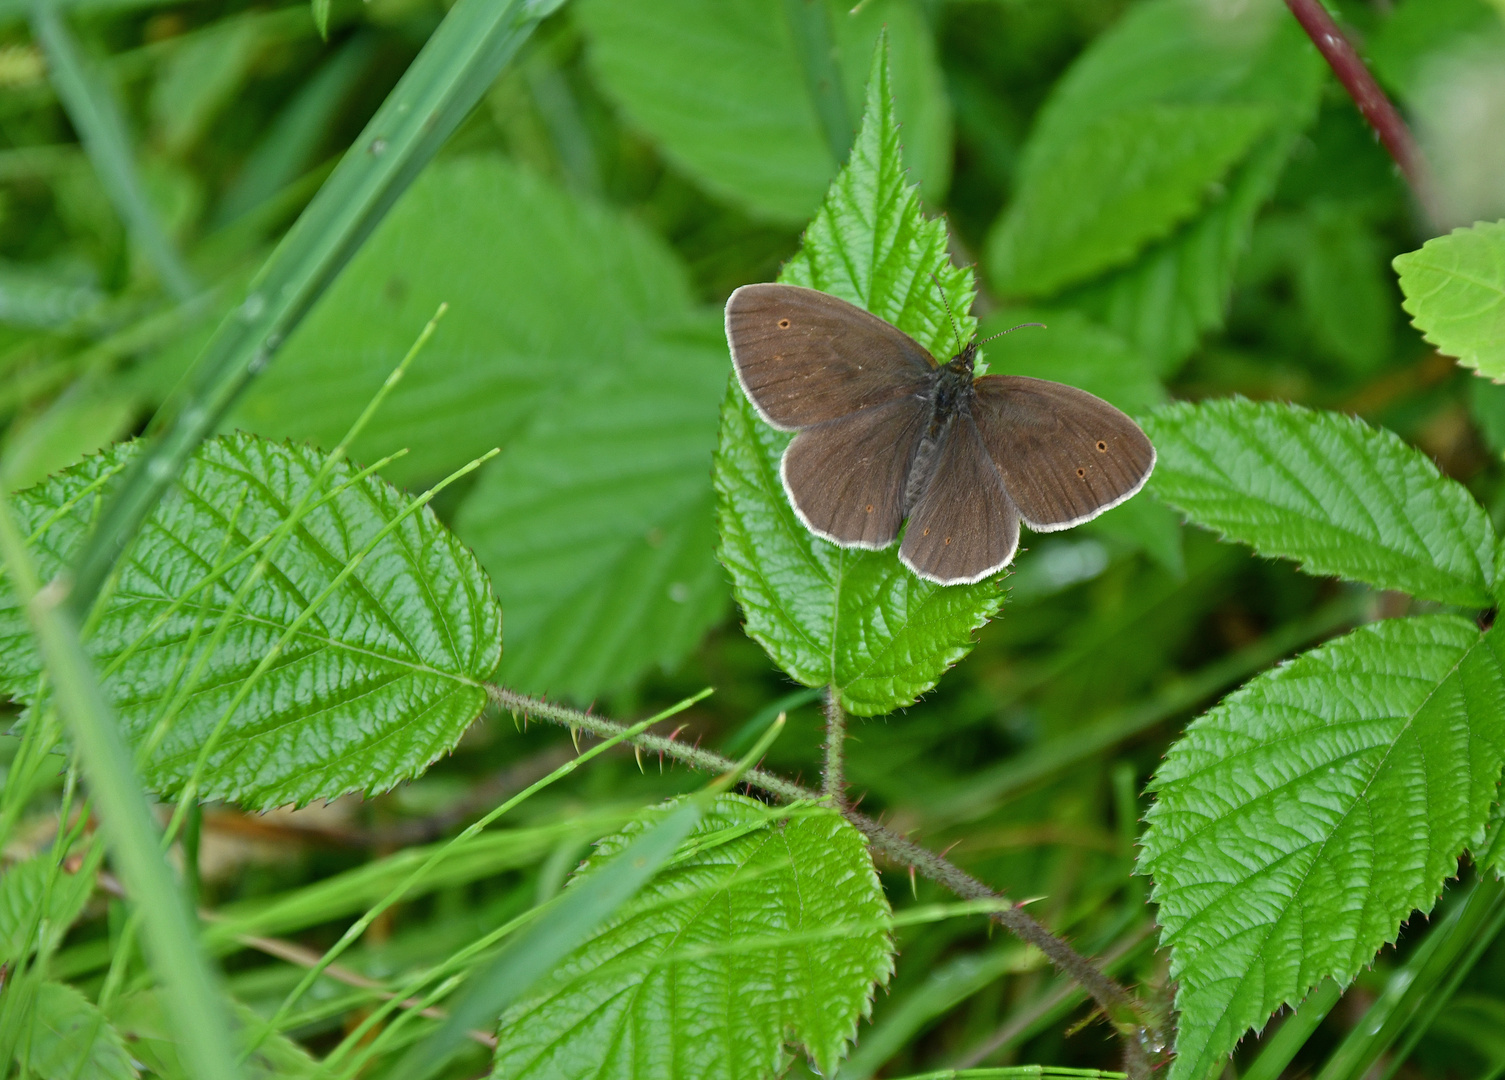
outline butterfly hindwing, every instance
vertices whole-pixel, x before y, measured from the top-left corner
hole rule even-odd
[[[990,576],[1009,564],[1018,548],[1019,516],[983,444],[980,434],[969,418],[959,415],[948,427],[935,450],[934,468],[911,510],[900,553],[901,560],[919,576],[944,585],[971,583]]]
[[[905,486],[916,447],[929,418],[929,404],[911,395],[801,430],[787,448],[781,461],[781,476],[792,506],[807,528],[826,539],[842,545],[877,549],[895,541],[904,516]]]
[[[972,414],[986,449],[1023,521],[1035,532],[1059,531],[1081,524],[1128,499],[1145,485],[1155,462],[1154,447],[1133,420],[1106,402],[1080,389],[1045,380],[1010,376],[986,376],[976,380]]]

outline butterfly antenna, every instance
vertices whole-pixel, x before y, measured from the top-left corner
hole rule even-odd
[[[1019,329],[1028,327],[1047,328],[1046,324],[1037,322],[1027,322],[1015,326],[990,336],[982,341],[977,343],[979,346],[997,338],[1013,332]]]
[[[959,326],[956,321],[947,297],[937,275],[931,271],[931,276],[946,309],[951,322],[958,347],[958,353],[963,352],[965,347],[960,337]]]

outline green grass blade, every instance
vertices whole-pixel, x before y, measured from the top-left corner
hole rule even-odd
[[[54,681],[57,704],[70,729],[117,866],[143,919],[147,954],[164,989],[174,1030],[192,1074],[205,1080],[232,1080],[240,1074],[232,1058],[228,1011],[212,970],[198,947],[193,916],[161,852],[158,833],[132,765],[132,756],[109,712],[69,611],[51,588],[39,594],[30,558],[5,506],[0,501],[0,548],[11,582],[30,611],[42,655]]]
[[[468,989],[444,1023],[424,1042],[410,1051],[392,1075],[428,1080],[464,1040],[467,1029],[492,1027],[500,1013],[574,948],[596,926],[635,894],[674,853],[680,842],[691,832],[706,808],[703,799],[690,799],[640,837],[617,858],[615,865],[569,890],[557,904],[473,978]]]
[[[168,292],[181,301],[190,298],[199,289],[148,201],[134,162],[125,117],[106,80],[92,69],[54,4],[43,1],[34,8],[33,34],[46,53],[50,78],[106,191],[126,225],[130,235],[155,268]]]
[[[1500,930],[1505,909],[1505,885],[1489,873],[1473,884],[1459,903],[1432,929],[1405,965],[1392,974],[1386,987],[1344,1039],[1318,1075],[1318,1080],[1360,1080],[1419,1021],[1423,1031]],[[1407,1039],[1388,1069],[1381,1067],[1374,1075],[1389,1077],[1404,1062],[1416,1038]]]
[[[405,1056],[392,1075],[427,1080],[448,1060],[472,1028],[490,1029],[504,1010],[585,939],[591,931],[638,892],[671,857],[700,820],[711,800],[728,788],[763,755],[785,726],[778,719],[731,773],[724,774],[645,831],[604,868],[573,887],[474,977],[441,1026]]]
[[[217,424],[242,390],[267,363],[405,189],[436,152],[528,36],[544,9],[514,0],[458,0],[318,194],[264,264],[244,301],[221,325],[200,356],[180,408],[154,422],[157,437],[134,464],[78,561],[70,601],[76,612],[91,605],[116,559],[199,443]]]
[[[267,1031],[279,1030],[281,1024],[291,1013],[293,1007],[327,966],[364,934],[377,917],[404,896],[412,885],[423,878],[453,850],[539,791],[570,774],[583,764],[618,744],[707,697],[712,692],[707,689],[635,725],[626,731],[591,748],[560,766],[486,814],[434,853],[345,931],[341,938],[306,973],[294,989],[288,993],[266,1026]]]

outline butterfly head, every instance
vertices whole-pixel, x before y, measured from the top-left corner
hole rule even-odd
[[[951,359],[945,366],[947,370],[970,379],[973,374],[979,344],[975,339],[966,343]]]

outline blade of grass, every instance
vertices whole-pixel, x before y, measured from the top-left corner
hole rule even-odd
[[[4,499],[0,499],[0,551],[15,591],[29,612],[46,667],[51,674],[58,706],[71,732],[113,857],[142,916],[148,956],[164,990],[169,1019],[191,1073],[206,1080],[232,1080],[240,1075],[231,1053],[229,1016],[214,974],[197,944],[193,915],[160,849],[160,838],[132,764],[133,760],[107,705],[72,618],[55,585],[39,591],[34,567]]]
[[[241,391],[265,365],[537,25],[557,4],[499,0],[458,0],[329,178],[262,267],[240,306],[222,323],[201,354],[180,398],[164,406],[152,425],[153,436],[108,506],[78,559],[69,601],[77,613],[91,605],[118,557],[201,440],[216,427]]]
[[[39,0],[33,10],[33,33],[46,54],[51,81],[100,180],[136,244],[155,269],[167,291],[179,301],[188,300],[199,288],[148,201],[136,167],[124,115],[107,80],[92,68],[52,0]]]
[[[1239,682],[1314,639],[1322,638],[1361,617],[1369,602],[1368,594],[1354,593],[1337,598],[1305,618],[1279,628],[1256,641],[1172,683],[1148,699],[1114,711],[1060,739],[1052,739],[976,775],[952,793],[923,808],[927,827],[933,828],[969,823],[992,812],[1002,800],[1159,724],[1213,696],[1223,688]]]
[[[1505,924],[1505,885],[1487,871],[1428,934],[1404,966],[1392,973],[1385,988],[1326,1063],[1316,1080],[1356,1080],[1367,1075],[1378,1060],[1416,1023],[1424,1029]],[[1404,1060],[1405,1054],[1396,1054],[1391,1067],[1375,1074],[1387,1078]]]
[[[1341,998],[1343,990],[1340,984],[1330,978],[1318,985],[1283,1023],[1264,1045],[1259,1055],[1243,1075],[1242,1080],[1279,1080],[1289,1064]]]
[[[565,892],[556,903],[473,977],[446,1021],[423,1042],[410,1050],[392,1074],[415,1080],[426,1080],[442,1067],[462,1043],[469,1028],[489,1030],[503,1012],[651,879],[696,826],[711,800],[732,786],[740,775],[760,759],[785,726],[781,716],[732,772],[722,775],[649,828],[606,865]]]
[[[629,738],[701,701],[713,691],[706,689],[637,724],[614,738],[599,743],[532,784],[485,815],[435,852],[346,930],[340,939],[329,949],[285,998],[265,1027],[268,1032],[276,1030],[320,974],[363,934],[381,913],[400,900],[412,886],[423,878],[456,848],[538,792],[570,774],[582,765]]]

